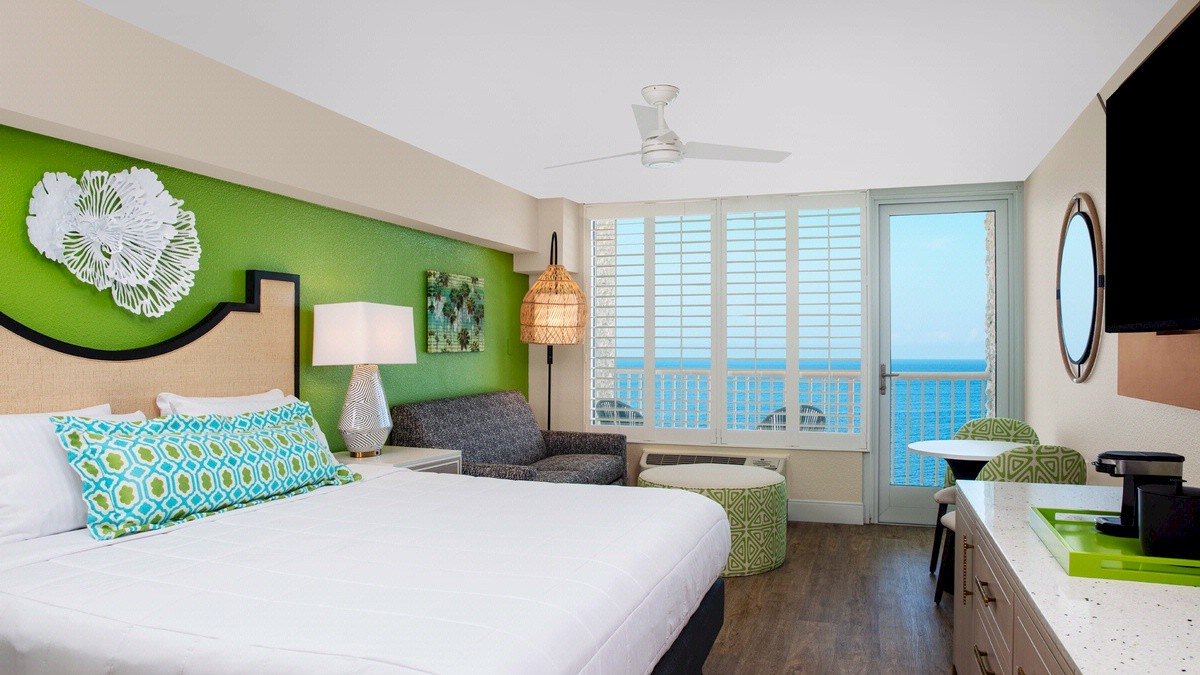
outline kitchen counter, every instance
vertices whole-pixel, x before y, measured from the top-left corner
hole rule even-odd
[[[983,536],[991,540],[1060,647],[1080,673],[1200,673],[1200,587],[1068,576],[1031,527],[1028,519],[1030,506],[1119,511],[1122,488],[1105,486],[1051,485],[982,481],[958,481],[957,509],[968,509],[981,526]]]

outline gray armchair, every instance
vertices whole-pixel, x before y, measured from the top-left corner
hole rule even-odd
[[[519,391],[500,391],[392,406],[393,431],[389,442],[393,445],[453,449],[463,453],[463,474],[500,478],[566,483],[624,484],[626,473],[626,437],[621,434],[541,430],[527,401]]]

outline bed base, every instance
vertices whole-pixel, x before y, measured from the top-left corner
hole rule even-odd
[[[719,577],[705,595],[700,604],[670,648],[660,659],[653,670],[651,675],[699,675],[723,624],[724,612],[724,578]]]

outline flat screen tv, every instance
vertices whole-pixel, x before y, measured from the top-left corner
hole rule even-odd
[[[1105,332],[1168,332],[1200,329],[1200,249],[1196,245],[1196,205],[1191,201],[1200,191],[1200,110],[1194,102],[1200,67],[1200,12],[1193,11],[1139,66],[1106,101],[1107,160],[1105,270]]]

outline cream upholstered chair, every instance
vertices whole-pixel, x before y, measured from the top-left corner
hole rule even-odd
[[[986,417],[967,421],[956,432],[952,438],[959,440],[998,440],[1036,445],[1041,441],[1032,427],[1023,421],[1010,418]],[[943,488],[933,495],[938,507],[935,523],[935,531],[929,570],[932,575],[936,571],[945,528],[942,523],[942,519],[947,513],[949,506],[955,503],[957,492],[952,471],[947,467]]]
[[[1082,485],[1086,483],[1087,471],[1085,458],[1077,451],[1066,446],[1033,444],[1018,447],[1004,452],[991,460],[981,468],[976,480],[993,481]],[[952,582],[952,575],[946,573],[946,567],[952,563],[953,537],[956,525],[956,512],[949,512],[939,518],[939,522],[946,530],[946,545],[938,574],[935,593],[935,603],[939,602],[942,594]]]

